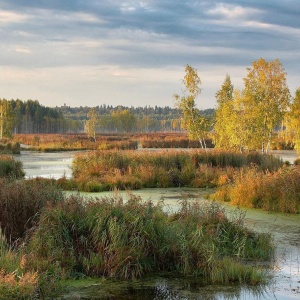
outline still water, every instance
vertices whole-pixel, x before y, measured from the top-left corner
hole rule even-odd
[[[70,178],[72,174],[71,169],[72,160],[73,160],[76,153],[78,153],[77,151],[63,152],[56,152],[50,153],[31,151],[21,151],[21,155],[14,155],[15,158],[23,163],[23,168],[25,172],[25,178],[43,177],[44,178],[53,178],[57,179],[64,176]]]
[[[253,288],[245,286],[209,286],[201,284],[196,278],[187,279],[158,277],[145,279],[134,282],[120,282],[100,279],[96,282],[84,284],[82,288],[76,288],[60,299],[154,299],[159,300],[170,299],[212,299],[216,300],[231,299],[278,299],[282,300],[295,299],[300,299],[300,215],[290,215],[269,213],[258,210],[246,209],[245,225],[257,231],[271,233],[274,237],[276,248],[276,253],[270,274],[270,280],[266,287],[258,288]],[[57,178],[64,176],[71,177],[71,164],[76,152],[39,153],[37,152],[25,151],[14,157],[23,162],[26,178],[38,177]],[[163,200],[167,209],[173,211],[178,208],[178,200],[185,198],[194,201],[205,201],[204,196],[212,191],[201,189],[184,189],[174,188],[172,189],[147,189],[133,192],[143,199],[155,202]],[[292,163],[298,155],[291,151],[279,151],[273,153]],[[112,195],[113,191],[109,193],[87,194],[82,195],[100,197],[106,195]],[[226,212],[231,215],[236,208],[226,205]],[[118,192],[126,198],[126,192]]]

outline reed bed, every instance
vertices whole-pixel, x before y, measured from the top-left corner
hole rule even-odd
[[[109,150],[113,149],[118,150],[123,150],[136,149],[138,144],[137,140],[132,140],[130,135],[126,136],[116,135],[98,135],[96,143],[85,135],[81,134],[16,134],[13,139],[19,143],[27,145],[27,150],[41,151],[45,152],[62,151],[87,150]]]
[[[21,162],[20,161],[16,161],[12,156],[8,155],[0,155],[0,178],[13,178],[17,179],[22,178],[26,175],[25,174],[23,170],[23,166]]]
[[[236,171],[236,169],[253,165],[257,165],[259,169],[264,171],[268,170],[272,171],[278,169],[282,164],[281,160],[270,155],[262,155],[258,153],[252,153],[244,154],[236,152],[224,152],[215,150],[206,152],[198,150],[188,151],[165,150],[163,151],[101,151],[82,154],[78,154],[75,158],[72,165],[73,177],[72,185],[65,180],[60,181],[63,188],[68,188],[68,185],[75,186],[81,190],[90,191],[102,191],[116,188],[121,189],[131,189],[165,187],[215,187],[219,185],[222,180],[231,181]]]
[[[100,276],[123,279],[130,279],[161,272],[186,276],[193,275],[212,283],[227,283],[232,282],[258,284],[266,279],[263,271],[243,264],[249,260],[268,260],[272,256],[273,248],[271,237],[255,233],[246,229],[243,223],[243,215],[239,214],[229,219],[222,208],[215,203],[198,204],[182,200],[180,211],[170,214],[165,212],[163,203],[154,204],[129,194],[125,200],[117,195],[109,198],[93,199],[84,199],[78,196],[65,197],[53,180],[39,178],[34,180],[17,180],[0,179],[0,299],[35,299],[48,297],[60,289],[60,280],[68,278],[80,278],[86,276],[98,277]],[[221,267],[223,274],[217,276]]]
[[[189,140],[186,134],[182,134],[170,135],[167,134],[163,135],[164,134],[158,135],[152,135],[141,137],[140,141],[141,143],[141,147],[144,148],[194,148],[199,149],[200,145],[199,141],[195,141]],[[208,148],[213,148],[214,146],[212,140],[213,139],[206,139],[205,142]]]
[[[229,201],[235,205],[254,208],[260,208],[265,210],[289,213],[300,213],[300,169],[299,165],[294,167],[286,167],[274,172],[263,173],[256,168],[249,169],[246,171],[241,171],[236,174],[232,184],[221,186],[214,196],[215,199]]]
[[[0,181],[0,227],[6,239],[12,245],[15,243],[20,243],[31,228],[38,223],[40,210],[47,206],[53,205],[63,199],[63,194],[57,187],[55,183],[48,180],[39,179],[27,180],[20,180],[16,181],[2,178]]]
[[[185,276],[193,275],[206,278],[208,281],[216,283],[224,282],[255,283],[262,282],[265,275],[259,270],[243,266],[243,260],[268,260],[272,254],[273,247],[270,236],[262,236],[246,229],[243,225],[239,217],[233,220],[228,219],[221,208],[214,203],[205,205],[191,204],[187,202],[182,202],[181,210],[175,214],[165,214],[162,204],[155,205],[150,202],[142,202],[140,198],[131,195],[127,201],[119,197],[107,198],[85,201],[77,197],[72,197],[52,208],[43,211],[40,220],[39,226],[33,235],[28,246],[28,264],[34,270],[41,267],[66,277],[87,276],[102,276],[123,279],[130,279],[160,272],[170,272],[174,274]],[[237,271],[224,272],[222,278],[215,278],[216,270],[224,265],[224,259],[230,259],[234,262],[232,267]],[[259,240],[264,240],[264,247],[260,246]]]

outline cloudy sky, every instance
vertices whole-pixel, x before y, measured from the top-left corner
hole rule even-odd
[[[242,80],[252,62],[262,57],[268,60],[279,59],[287,72],[287,79],[292,95],[300,84],[300,0],[273,0],[255,1],[247,0],[225,1],[169,0],[129,1],[94,0],[0,0],[0,98],[25,100],[30,99],[37,100],[42,104],[48,106],[60,106],[65,104],[72,106],[94,106],[104,104],[134,106],[175,106],[172,96],[175,92],[181,95],[185,64],[189,64],[197,69],[202,81],[202,93],[198,100],[198,107],[202,109],[216,107],[215,95],[228,73],[235,87],[242,88]]]

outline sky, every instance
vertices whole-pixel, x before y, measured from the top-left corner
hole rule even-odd
[[[243,78],[247,76],[247,68],[251,66],[252,62],[262,58],[270,61],[278,58],[287,72],[287,83],[293,96],[300,83],[300,0],[275,0],[253,1],[249,0],[223,1],[171,0],[128,1],[87,0],[0,0],[0,98],[28,100],[38,100],[42,105],[54,107],[63,105],[74,106],[120,105],[127,106],[175,106],[173,94],[183,94],[182,80],[185,74],[184,69],[187,63],[197,70],[202,82],[202,91],[197,100],[198,109],[216,108],[215,94],[219,89],[228,73],[235,88],[243,88]]]

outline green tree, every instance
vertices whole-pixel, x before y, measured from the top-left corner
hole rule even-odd
[[[186,65],[185,70],[185,75],[183,81],[184,87],[185,85],[184,95],[180,96],[176,94],[174,96],[176,102],[176,106],[181,110],[182,114],[182,122],[184,129],[188,130],[188,135],[189,139],[194,140],[198,140],[202,148],[206,150],[205,137],[209,128],[209,123],[207,119],[201,115],[199,111],[196,107],[196,103],[195,101],[201,92],[201,80],[198,75],[197,70],[193,68],[189,65]]]
[[[98,119],[98,115],[94,108],[91,108],[87,115],[88,119],[85,123],[85,133],[91,138],[95,141],[96,141],[96,127]]]
[[[236,110],[234,110],[233,93],[234,88],[231,82],[230,76],[226,74],[226,77],[220,90],[216,94],[217,103],[218,105],[215,112],[215,123],[214,127],[215,135],[215,147],[217,148],[228,149],[233,148],[232,136],[235,132]]]
[[[3,100],[0,100],[0,139],[4,138],[4,137],[8,138],[12,137],[12,132],[14,125],[15,120],[14,116],[14,112],[9,101],[5,99],[1,99]]]
[[[244,81],[243,104],[244,104],[245,114],[252,129],[252,133],[255,138],[259,138],[261,147],[263,153],[269,150],[274,128],[280,123],[289,104],[290,94],[286,82],[286,74],[282,65],[278,59],[268,62],[262,58],[252,63],[252,67],[247,69],[248,73]]]
[[[300,87],[295,91],[295,96],[291,105],[290,106],[290,110],[287,112],[286,117],[287,121],[286,122],[286,130],[291,140],[294,144],[295,149],[299,152],[300,150]]]
[[[112,111],[112,119],[116,129],[120,132],[131,132],[137,129],[137,120],[136,116],[127,109],[123,110]]]

